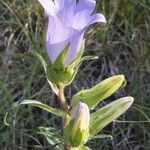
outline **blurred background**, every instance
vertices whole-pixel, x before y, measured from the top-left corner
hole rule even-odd
[[[150,0],[97,0],[97,5],[96,12],[101,12],[106,16],[107,22],[106,26],[102,26],[97,24],[89,28],[86,33],[86,46],[85,55],[91,54],[99,56],[99,60],[94,60],[83,63],[73,83],[65,89],[65,93],[69,101],[72,95],[83,88],[89,88],[104,79],[113,75],[120,74],[124,74],[127,81],[127,86],[121,89],[108,99],[101,103],[98,108],[118,98],[129,95],[133,96],[135,99],[134,103],[130,109],[123,115],[104,129],[100,134],[110,134],[113,136],[113,140],[107,139],[94,139],[86,143],[94,150],[150,150]],[[43,69],[40,63],[29,51],[36,50],[40,53],[45,53],[44,44],[44,27],[43,10],[37,1],[33,0],[0,0],[0,150],[41,150],[54,149],[54,147],[50,147],[44,137],[36,133],[39,126],[50,127],[56,127],[60,129],[61,120],[50,114],[37,108],[26,106],[15,107],[15,109],[11,109],[14,102],[20,102],[25,99],[35,99],[52,106],[59,107],[57,101],[54,101],[56,98],[46,80]],[[7,127],[4,123],[4,116],[8,111],[7,122],[11,125]]]

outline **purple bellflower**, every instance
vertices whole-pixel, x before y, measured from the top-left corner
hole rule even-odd
[[[106,23],[105,17],[101,14],[100,13],[96,14],[93,14],[96,5],[96,1],[94,0],[79,0],[77,3],[77,0],[53,0],[55,1],[49,0],[38,0],[43,7],[45,12],[45,15],[48,19],[47,29],[46,42],[46,48],[48,52],[48,54],[52,63],[54,63],[54,62],[58,56],[67,45],[70,44],[65,60],[64,65],[66,67],[74,60],[78,54],[80,50],[81,44],[83,40],[83,36],[87,27],[92,24],[98,22]]]

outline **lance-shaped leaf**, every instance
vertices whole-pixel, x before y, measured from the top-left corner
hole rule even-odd
[[[56,115],[60,117],[65,117],[66,115],[67,114],[59,109],[54,108],[40,102],[35,100],[25,100],[21,102],[20,105],[26,104],[38,107],[44,110]]]
[[[130,107],[133,102],[134,99],[131,97],[124,97],[122,98],[117,100],[109,104],[104,107],[103,107],[94,113],[91,114],[90,127],[90,134],[91,138],[100,131],[107,125],[111,122],[117,118],[122,114]]]
[[[46,138],[48,142],[51,146],[50,148],[57,149],[58,150],[62,150],[63,146],[62,148],[63,144],[61,144],[65,141],[63,141],[63,137],[56,133],[57,131],[58,130],[54,128],[53,130],[53,127],[51,132],[51,128],[39,127],[39,131],[37,133],[42,135],[46,137],[44,138]]]
[[[98,103],[112,95],[122,84],[124,80],[124,76],[122,75],[115,75],[117,76],[113,76],[104,80],[95,86],[90,89],[86,89],[79,92],[75,95],[73,96],[72,103],[71,105],[73,106],[77,104],[80,100],[81,101],[85,103],[89,106],[90,109],[94,109],[95,107]]]

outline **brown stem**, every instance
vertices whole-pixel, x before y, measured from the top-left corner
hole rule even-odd
[[[59,86],[59,92],[58,96],[60,104],[62,108],[65,112],[69,113],[69,108],[66,102],[66,100],[64,94],[64,85],[60,83],[58,86]]]
[[[67,113],[69,113],[69,107],[68,107],[64,93],[64,85],[60,83],[58,84],[59,90],[58,98],[61,106],[63,110]],[[64,150],[69,150],[69,147],[68,149],[67,144],[64,144]],[[64,122],[64,127],[65,125],[65,120]]]
[[[65,143],[64,148],[64,150],[70,150]]]

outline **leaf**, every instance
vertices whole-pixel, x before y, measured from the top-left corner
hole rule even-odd
[[[55,61],[53,65],[53,69],[54,68],[58,70],[64,70],[65,69],[64,64],[65,59],[69,48],[70,44],[68,44],[59,55]]]
[[[56,115],[57,116],[61,117],[65,117],[66,115],[67,114],[59,109],[56,109],[47,105],[35,100],[24,100],[24,101],[20,103],[20,105],[25,104],[27,104],[38,107],[51,113]]]
[[[90,89],[86,89],[79,92],[75,95],[73,97],[71,105],[73,106],[77,104],[80,100],[81,101],[85,103],[89,106],[90,109],[94,109],[96,105],[100,102],[113,94],[122,84],[124,80],[124,76],[122,75],[115,75],[117,76],[113,76],[104,80],[95,86]]]
[[[32,54],[37,57],[40,62],[41,62],[45,72],[47,71],[47,64],[43,58],[39,53],[35,51],[31,51]]]
[[[45,137],[50,145],[52,145],[51,149],[52,147],[58,150],[61,150],[62,148],[60,144],[64,143],[63,142],[63,138],[59,135],[56,133],[55,133],[51,132],[51,131],[52,128],[49,128],[39,127],[39,131],[37,133],[42,135],[45,136]],[[56,132],[57,129],[54,130],[54,129],[52,131]]]
[[[55,77],[54,72],[51,68],[51,66],[48,67],[48,66],[44,59],[40,54],[35,51],[31,51],[32,54],[38,58],[38,59],[41,63],[44,69],[48,83],[49,83],[52,89],[55,93],[57,96],[59,91],[58,88],[54,82],[51,81],[55,80]],[[54,76],[49,76],[52,75]],[[51,75],[48,75],[49,74]]]
[[[57,84],[54,84],[49,80],[47,74],[46,76],[47,80],[55,94],[58,95],[59,94],[59,90],[57,86],[55,85]]]
[[[103,107],[94,113],[92,113],[90,119],[91,117],[90,124],[90,136],[92,137],[100,131],[107,125],[114,120],[124,113],[131,105],[132,104],[134,99],[131,97],[124,97],[122,98],[121,98],[113,102],[112,102],[104,107]]]

